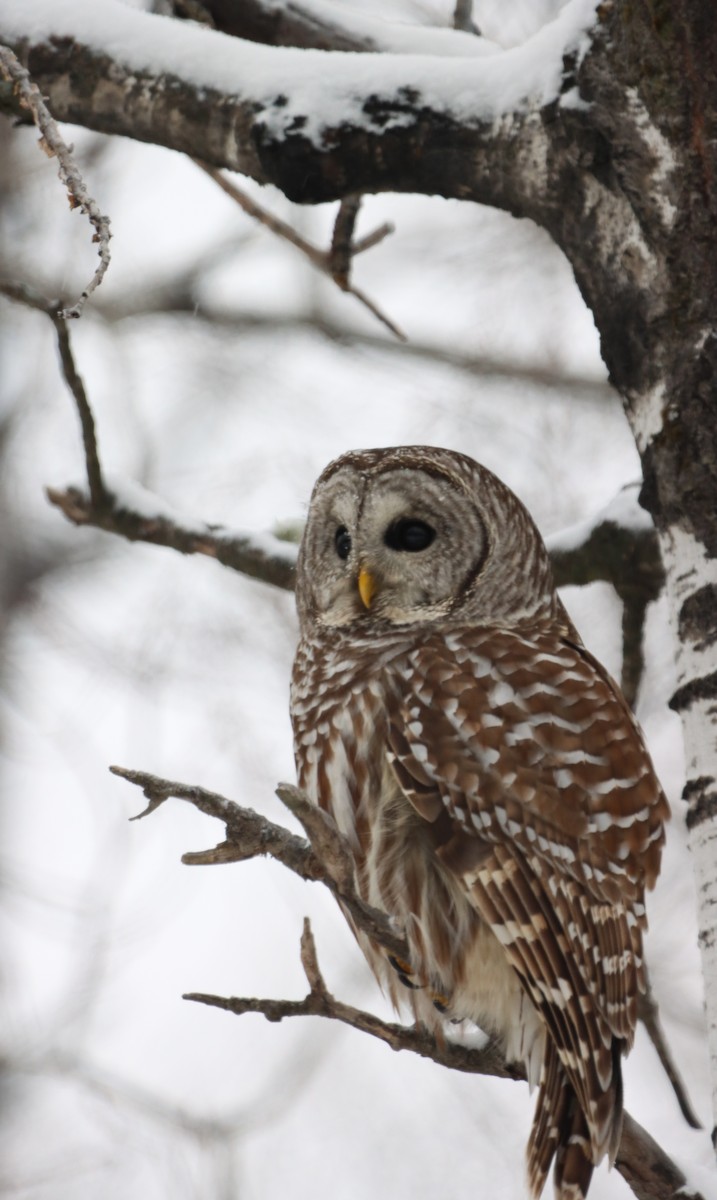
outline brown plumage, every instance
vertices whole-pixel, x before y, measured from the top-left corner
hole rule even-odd
[[[332,816],[352,847],[359,893],[397,919],[410,946],[411,961],[396,968],[360,931],[356,935],[374,972],[396,1004],[407,997],[418,1019],[437,1030],[445,1019],[469,1019],[502,1040],[507,1057],[524,1063],[530,1080],[540,1085],[528,1152],[528,1180],[534,1197],[541,1191],[552,1161],[558,1200],[577,1200],[586,1194],[594,1164],[618,1151],[622,1111],[621,1057],[633,1044],[638,996],[645,983],[642,947],[645,890],[657,877],[668,809],[638,727],[616,685],[584,647],[555,590],[546,549],[529,513],[503,483],[467,456],[425,446],[348,453],[327,467],[315,486],[298,564],[297,599],[302,631],[292,680],[292,711],[299,785]]]

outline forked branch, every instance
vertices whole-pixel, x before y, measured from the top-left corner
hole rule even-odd
[[[384,223],[364,238],[355,242],[353,234],[360,204],[360,195],[348,197],[340,202],[330,250],[323,251],[303,237],[291,225],[277,217],[250,197],[244,190],[228,179],[220,171],[206,163],[195,159],[196,165],[202,170],[251,217],[267,228],[278,237],[288,242],[300,251],[316,269],[330,277],[342,291],[352,295],[378,319],[399,341],[406,342],[406,335],[378,307],[370,298],[350,281],[351,262],[355,256],[376,245],[392,232],[394,227],[389,223]]]

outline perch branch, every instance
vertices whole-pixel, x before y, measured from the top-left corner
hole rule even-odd
[[[437,1039],[423,1027],[415,1025],[411,1027],[385,1022],[371,1014],[338,1001],[328,990],[320,970],[309,921],[305,917],[301,943],[301,960],[309,986],[309,993],[300,1001],[266,999],[250,997],[225,997],[195,992],[185,994],[183,998],[240,1015],[255,1013],[274,1023],[296,1016],[315,1016],[338,1021],[378,1039],[395,1051],[407,1050],[452,1070],[512,1079],[524,1079],[525,1075],[519,1066],[506,1063],[492,1042],[481,1048],[469,1047],[445,1038]],[[639,1200],[676,1200],[679,1195],[689,1194],[692,1200],[703,1200],[695,1190],[688,1188],[686,1178],[677,1166],[629,1113],[624,1113],[622,1135],[615,1165]]]
[[[217,169],[195,158],[196,166],[202,170],[249,215],[281,238],[300,250],[316,269],[332,278],[339,288],[357,299],[400,341],[407,341],[402,331],[362,291],[351,284],[349,277],[350,262],[355,255],[377,244],[393,231],[392,225],[384,224],[363,240],[358,249],[350,243],[360,201],[359,196],[346,198],[340,203],[331,249],[326,253],[304,238],[291,226],[255,202],[245,191],[229,180]]]
[[[39,144],[47,156],[57,158],[59,177],[66,188],[71,209],[80,208],[88,218],[95,231],[92,240],[98,247],[99,262],[91,280],[73,306],[64,309],[56,315],[65,319],[79,318],[87,298],[101,283],[110,262],[110,219],[102,214],[96,202],[89,194],[79,169],[72,156],[72,147],[66,144],[37,86],[11,49],[0,45],[0,71],[13,86],[19,108],[28,111],[41,135]]]
[[[444,1039],[441,1043],[422,1026],[410,1027],[383,1021],[374,1015],[341,1002],[328,990],[319,967],[313,936],[308,918],[304,918],[301,946],[301,960],[310,990],[303,1000],[295,1001],[254,998],[222,997],[200,993],[187,993],[183,998],[223,1009],[238,1015],[257,1012],[273,1023],[295,1016],[317,1016],[341,1022],[382,1041],[395,1051],[407,1050],[454,1070],[520,1080],[525,1077],[520,1067],[507,1064],[492,1041],[482,1048],[471,1047]]]

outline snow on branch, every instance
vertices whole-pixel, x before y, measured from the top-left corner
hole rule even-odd
[[[570,0],[558,17],[523,45],[480,58],[454,58],[449,67],[439,54],[347,54],[258,45],[180,21],[132,9],[116,0],[4,0],[0,17],[0,37],[16,52],[48,99],[55,118],[177,149],[214,166],[236,169],[262,183],[275,183],[290,199],[312,203],[364,192],[406,191],[472,198],[525,215],[539,215],[556,185],[547,166],[548,138],[544,116],[554,125],[564,110],[575,116],[574,79],[565,80],[564,56],[576,63],[589,47],[587,31],[595,20],[595,0]],[[561,89],[566,90],[567,110],[560,109]]]
[[[168,781],[147,773],[114,766],[112,773],[141,788],[149,804],[138,817],[149,815],[171,797],[187,800],[201,811],[224,822],[226,839],[213,849],[185,854],[182,861],[191,865],[229,863],[261,856],[271,857],[304,879],[323,883],[348,911],[355,926],[392,954],[406,958],[404,941],[385,914],[366,905],[356,894],[349,857],[338,829],[326,814],[315,808],[295,786],[280,784],[277,793],[303,825],[308,841],[218,794],[196,786]],[[273,1022],[305,1015],[337,1020],[383,1041],[394,1050],[407,1050],[451,1069],[518,1080],[525,1077],[520,1067],[506,1063],[492,1042],[479,1049],[445,1037],[437,1038],[421,1026],[404,1026],[379,1020],[376,1016],[345,1004],[331,994],[322,976],[310,924],[305,920],[301,943],[301,960],[310,990],[303,1000],[265,999],[254,997],[222,997],[199,992],[188,993],[185,998],[241,1015],[254,1012]],[[683,1174],[640,1125],[625,1112],[622,1136],[615,1165],[639,1200],[674,1200],[679,1193],[703,1200],[688,1184]]]
[[[92,526],[132,541],[140,541],[167,547],[185,555],[200,554],[209,557],[239,573],[283,589],[293,589],[297,546],[270,534],[231,529],[215,524],[197,522],[183,515],[134,481],[114,477],[107,481],[104,503],[96,507],[84,489],[72,486],[64,489],[46,488],[47,498],[74,524]]]

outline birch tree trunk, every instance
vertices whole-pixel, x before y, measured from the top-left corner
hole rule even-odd
[[[3,0],[0,35],[28,65],[57,118],[164,145],[277,185],[293,200],[311,204],[363,192],[393,191],[436,193],[499,207],[542,224],[566,254],[600,333],[602,353],[636,439],[644,474],[642,500],[659,530],[674,621],[679,684],[671,703],[682,718],[688,765],[685,791],[700,905],[700,928],[715,1098],[717,1088],[717,329],[717,5],[700,0],[569,0],[553,30],[534,39],[533,56],[508,51],[483,57],[471,35],[455,33],[457,53],[423,29],[414,38],[364,16],[331,28],[328,4],[296,0],[282,14],[270,0],[204,0],[204,8],[234,37],[326,50],[297,75],[296,54],[225,38],[216,61],[209,52],[219,34],[202,30],[202,51],[192,57],[189,41],[198,31],[166,19],[166,54],[158,53],[156,18],[101,0],[93,5],[114,35],[103,45],[98,25],[87,35],[79,9],[73,24],[71,4],[46,9],[55,38],[37,35],[41,0]],[[416,51],[444,56],[437,72]],[[216,76],[216,62],[229,66],[233,48],[236,70]],[[153,48],[143,65],[145,30]],[[366,54],[375,55],[375,70],[366,71]]]

